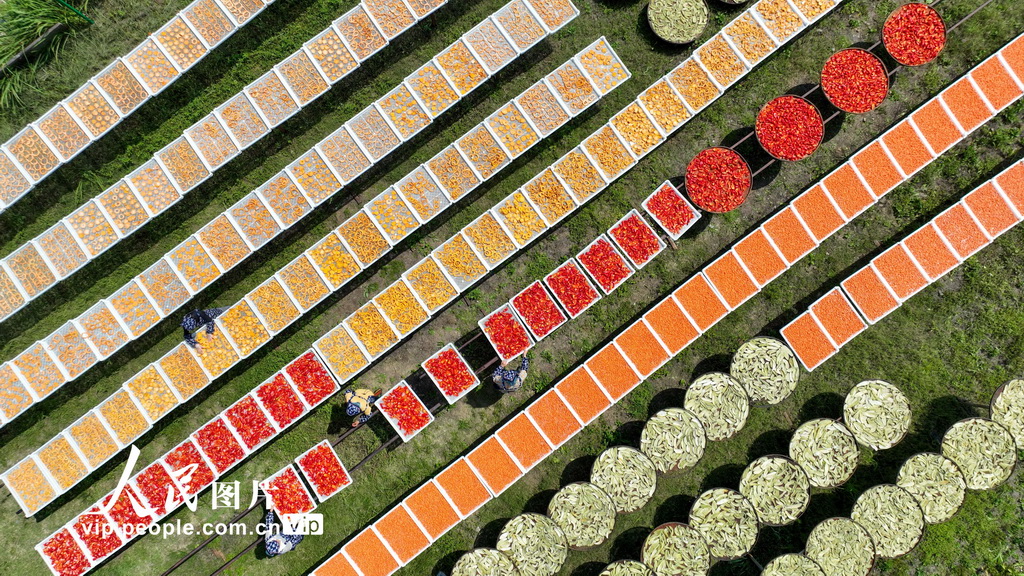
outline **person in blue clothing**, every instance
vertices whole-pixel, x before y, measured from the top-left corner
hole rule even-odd
[[[225,312],[228,308],[214,308],[205,310],[194,310],[185,315],[181,323],[183,330],[185,343],[202,353],[202,348],[195,336],[201,329],[205,328],[208,335],[214,334],[216,327],[214,320]]]
[[[508,361],[503,361],[494,371],[492,375],[492,379],[501,393],[510,393],[520,390],[527,375],[527,371],[529,366],[529,361],[528,356],[524,355],[518,369],[512,370],[507,368]]]
[[[275,524],[276,516],[273,510],[269,509],[264,520],[265,530],[265,541],[266,553],[268,557],[278,556],[294,549],[305,537],[298,534],[293,535],[283,534],[281,531],[274,528]]]
[[[349,388],[344,391],[344,399],[346,403],[346,415],[353,417],[359,416],[352,422],[352,427],[356,427],[370,419],[373,410],[373,406],[382,393],[380,387],[372,392],[366,389],[354,389]]]

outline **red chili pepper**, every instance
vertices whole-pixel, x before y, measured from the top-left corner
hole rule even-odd
[[[635,264],[642,265],[648,261],[661,250],[660,241],[651,227],[638,215],[634,213],[610,230],[611,235],[626,254]]]
[[[647,208],[663,227],[674,236],[679,234],[684,228],[694,220],[695,215],[689,206],[674,188],[668,185],[664,185],[647,201]]]
[[[759,142],[768,153],[781,160],[796,161],[805,158],[815,151],[820,144],[824,133],[824,123],[818,110],[808,100],[795,96],[787,95],[776,98],[764,106],[758,115],[755,126],[755,132]]]
[[[200,448],[210,461],[216,468],[218,472],[222,473],[245,457],[245,451],[232,434],[222,419],[217,419],[204,426],[195,433],[195,440]]]
[[[573,317],[577,316],[592,303],[601,297],[588,282],[580,269],[572,260],[555,270],[547,279],[546,283],[559,301]]]
[[[169,490],[172,496],[172,501],[175,505],[183,500],[174,482],[163,466],[158,463],[154,463],[142,471],[134,478],[135,484],[141,495],[153,510],[159,515],[163,515],[166,511],[166,502]]]
[[[141,501],[130,486],[126,486],[109,512],[109,516],[119,528],[132,532],[127,534],[129,538],[135,535],[135,531],[139,525],[148,526],[153,520],[151,516],[141,516],[135,513],[134,507],[130,498],[135,498],[136,503]],[[108,495],[102,501],[102,505],[106,505],[112,496]]]
[[[256,394],[281,429],[285,427],[305,412],[305,408],[301,401],[282,374],[277,374],[273,379],[257,388]]]
[[[701,151],[687,166],[685,177],[686,190],[692,200],[698,207],[712,212],[723,213],[736,209],[745,201],[751,186],[752,178],[750,168],[740,155],[731,149],[720,147],[713,147]]]
[[[396,422],[399,428],[407,437],[426,426],[430,421],[430,416],[425,406],[406,384],[393,389],[377,402],[378,407],[383,413]]]
[[[567,319],[540,282],[535,282],[513,299],[512,304],[523,320],[538,338],[542,338],[564,323]]]
[[[332,393],[339,387],[326,368],[312,352],[307,352],[287,366],[286,371],[309,405],[313,406]]]
[[[88,550],[94,561],[105,557],[121,547],[122,543],[116,532],[106,532],[109,528],[109,524],[105,517],[97,513],[86,512],[78,517],[73,527],[75,531]]]
[[[524,327],[514,317],[510,310],[503,310],[489,316],[484,323],[484,330],[500,355],[505,358],[512,358],[530,347],[531,341]]]
[[[67,529],[62,529],[43,543],[42,550],[43,554],[48,558],[52,567],[62,576],[76,576],[87,571],[91,565],[84,552],[73,538]]]
[[[183,444],[165,456],[163,461],[174,471],[181,471],[194,464],[196,465],[188,481],[181,480],[183,489],[190,495],[194,495],[214,481],[214,473],[205,462],[193,442],[189,441]]]
[[[946,31],[943,19],[934,8],[920,3],[911,3],[899,7],[888,17],[883,27],[882,38],[887,51],[899,63],[910,66],[924,65],[936,58],[946,44]]]
[[[276,431],[264,413],[251,396],[245,396],[225,411],[225,416],[245,443],[247,448],[252,449],[265,440],[275,435]]]
[[[297,463],[303,474],[315,488],[318,495],[325,498],[332,495],[352,482],[334,451],[328,445],[319,445],[300,458]]]
[[[442,392],[450,397],[455,397],[460,395],[468,389],[476,385],[476,380],[474,374],[471,370],[454,350],[446,349],[425,363],[425,368],[434,378]]]
[[[315,506],[293,468],[289,466],[285,471],[264,484],[263,488],[270,498],[274,509],[281,515],[305,513],[313,510]]]
[[[617,252],[608,240],[601,238],[577,258],[581,263],[602,288],[607,292],[611,291],[631,275],[632,271],[624,259]]]
[[[888,93],[889,85],[885,67],[878,57],[865,50],[853,48],[840,51],[829,58],[824,65],[821,74],[821,85],[824,93],[831,103],[841,110],[850,113],[864,113],[874,109],[883,102]]]

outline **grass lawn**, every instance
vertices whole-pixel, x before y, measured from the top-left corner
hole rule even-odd
[[[874,484],[893,481],[900,464],[912,453],[937,450],[941,433],[953,422],[975,412],[967,403],[987,403],[998,384],[1022,373],[1024,230],[1014,230],[865,333],[811,375],[804,375],[795,394],[775,408],[754,410],[744,430],[733,439],[710,446],[700,466],[689,472],[660,477],[656,497],[638,512],[618,518],[612,541],[590,552],[572,552],[563,574],[596,576],[609,560],[636,557],[648,530],[665,521],[684,520],[694,497],[707,487],[736,487],[744,465],[762,454],[784,452],[793,428],[809,418],[841,415],[841,396],[861,379],[884,378],[910,396],[915,415],[911,435],[891,451],[863,455],[861,468],[846,487],[816,493],[803,520],[792,527],[763,530],[754,556],[764,562],[782,552],[800,550],[809,530],[824,517],[848,514],[857,495]],[[715,216],[582,317],[536,347],[528,390],[503,398],[485,386],[448,410],[412,442],[379,455],[357,472],[355,484],[323,505],[327,531],[279,559],[265,560],[248,553],[228,574],[303,574],[408,492],[518,410],[624,325],[854,151],[1019,32],[1024,6],[1012,0],[996,0],[955,31],[938,62],[897,74],[891,97],[877,110],[827,130],[828,141],[809,160],[768,169],[745,205],[727,216]],[[194,299],[194,307],[232,304],[374,196],[599,36],[606,35],[632,72],[633,79],[475,192],[443,221],[432,223],[350,287],[332,296],[139,440],[143,463],[149,463],[283,365],[435,246],[578,143],[690,52],[653,41],[645,25],[645,3],[578,0],[578,20],[510,66],[385,162]],[[837,282],[1021,155],[1024,106],[1018,104],[885,198],[703,337],[581,434],[403,569],[402,575],[447,573],[462,552],[477,546],[493,547],[503,523],[523,511],[542,511],[559,485],[587,478],[590,463],[606,445],[637,444],[643,420],[661,408],[681,405],[685,384],[700,373],[727,368],[730,355],[742,342],[757,334],[772,334]],[[835,50],[877,39],[885,15],[901,2],[851,0],[742,81],[595,200],[456,303],[359,378],[360,386],[389,388],[440,346],[474,331],[477,319],[579,250],[665,179],[679,177],[687,161],[703,147],[734,141],[748,130],[759,107],[774,96],[815,83],[822,62]],[[402,36],[366,66],[236,159],[155,222],[0,326],[0,358],[8,359],[114,290],[379,96],[506,1],[452,0],[434,16]],[[0,254],[7,254],[130,170],[352,6],[353,2],[279,0],[179,82],[0,217]],[[1024,568],[1019,473],[992,492],[969,494],[963,511],[945,525],[928,528],[923,543],[905,559],[880,563],[879,574],[1019,574]],[[0,464],[4,470],[70,424],[146,364],[164,354],[181,336],[176,322],[170,319],[0,431]],[[102,50],[86,50],[72,41],[63,59],[47,71],[54,80],[25,113],[0,119],[0,133],[7,137],[184,6],[128,4],[86,32],[83,42],[108,39]],[[123,454],[32,519],[22,518],[10,494],[0,494],[0,535],[12,545],[0,560],[0,574],[43,574],[43,564],[31,547],[114,487],[124,462]],[[339,433],[348,423],[341,408],[329,403],[228,475],[245,486],[274,472],[321,439]],[[203,538],[146,536],[95,573],[99,574],[160,574]],[[223,537],[181,567],[176,574],[208,574],[249,544],[243,537]],[[350,466],[380,445],[391,432],[379,417],[340,445],[341,458]],[[234,511],[212,510],[207,492],[195,513],[181,509],[165,522],[207,522],[228,519]],[[944,0],[938,9],[951,23],[978,6],[978,0]],[[714,2],[707,39],[738,11]],[[752,562],[717,564],[714,574],[756,574]]]

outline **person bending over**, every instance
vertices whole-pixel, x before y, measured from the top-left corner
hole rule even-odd
[[[344,399],[346,403],[346,414],[353,417],[358,416],[352,423],[352,427],[356,427],[369,419],[373,410],[373,406],[382,393],[382,389],[378,388],[372,392],[365,389],[348,389],[344,391]]]
[[[512,370],[507,368],[508,361],[503,361],[495,370],[492,375],[492,379],[501,393],[509,393],[517,391],[521,388],[526,377],[529,364],[528,356],[524,355],[518,369]]]
[[[269,508],[264,521],[265,529],[265,541],[266,553],[268,557],[273,557],[281,555],[292,550],[303,540],[304,536],[299,534],[293,535],[284,534],[280,531],[274,530],[276,517],[275,512]]]
[[[185,343],[202,353],[202,347],[196,339],[196,334],[205,327],[207,335],[211,335],[215,333],[216,327],[214,320],[225,312],[228,308],[214,308],[205,310],[194,310],[186,314],[181,322],[181,326],[183,330]]]

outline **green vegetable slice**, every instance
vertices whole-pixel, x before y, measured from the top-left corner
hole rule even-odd
[[[1012,472],[1016,463],[1016,446],[1012,435],[1001,425],[991,420],[982,418],[969,418],[956,423],[946,432],[942,442],[942,454],[955,462],[963,473],[968,489],[983,490],[994,488],[1006,480]]]
[[[581,482],[567,485],[556,493],[549,504],[548,515],[561,529],[565,535],[569,546],[579,548],[596,546],[602,543],[610,536],[615,524],[616,509],[611,497],[592,483]]]
[[[931,453],[922,453],[913,456],[906,461],[900,469],[896,484],[911,494],[922,508],[925,521],[931,524],[943,522],[952,517],[963,503],[966,491],[966,482],[961,471],[953,461],[939,454]]]
[[[641,436],[641,451],[650,458],[659,472],[665,473],[673,470],[686,469],[696,465],[703,455],[706,445],[706,437],[702,423],[692,412],[679,408],[668,408],[657,413],[646,423]]]
[[[540,514],[526,513],[511,519],[500,532],[497,543],[497,549],[509,557],[522,576],[553,576],[559,572],[567,557],[568,549],[565,535],[559,527],[549,518]]]
[[[685,524],[673,523],[660,526],[650,533],[645,540],[641,552],[641,561],[651,568],[657,576],[701,576],[707,573],[710,567],[710,552],[702,535],[694,528]]]
[[[684,401],[684,408],[696,415],[703,425],[708,440],[715,441],[728,439],[742,429],[749,413],[749,400],[743,387],[729,375],[717,371],[699,376],[687,389]]]
[[[778,526],[789,524],[797,520],[806,509],[810,500],[810,483],[804,471],[792,460],[783,456],[764,456],[753,461],[743,472],[738,489],[753,505],[761,523]]]
[[[721,559],[731,559],[738,558],[749,552],[756,542],[759,526],[756,512],[750,501],[737,491],[724,488],[717,488],[706,491],[698,496],[690,511],[689,517],[690,523],[704,538],[712,555]]]
[[[844,405],[844,423],[853,434],[856,440],[861,444],[875,450],[890,449],[902,440],[909,428],[911,421],[911,410],[909,400],[895,385],[879,380],[871,380],[859,383],[848,393]]]
[[[795,432],[789,446],[789,455],[805,472],[812,486],[826,488],[838,486],[846,482],[856,470],[859,454],[853,434],[843,425],[831,419],[815,419],[802,424]]]
[[[753,404],[777,404],[789,396],[797,386],[800,370],[796,356],[789,347],[775,338],[763,337],[756,337],[742,344],[733,357],[730,368],[730,375],[742,385]]]
[[[649,458],[637,450],[629,447],[620,446],[607,449],[598,457],[593,466],[591,474],[591,482],[609,495],[614,503],[617,511],[623,514],[634,511],[645,505],[653,495],[656,488],[657,475],[654,465]]]
[[[519,576],[519,572],[509,557],[495,549],[485,548],[479,548],[466,553],[458,560],[453,569],[451,576]]]
[[[873,566],[875,556],[874,545],[868,532],[861,526],[849,518],[836,517],[823,521],[812,530],[807,539],[805,554],[819,566],[826,576],[867,576]]]
[[[774,559],[764,566],[761,576],[825,576],[821,568],[812,560],[806,556],[801,554],[787,554]]]
[[[994,395],[991,410],[992,420],[1006,427],[1016,441],[1017,449],[1024,452],[1024,380],[1016,379],[1008,382],[999,388]]]
[[[882,558],[895,558],[909,553],[921,540],[925,524],[922,510],[910,493],[896,485],[886,484],[870,488],[858,497],[851,514],[851,519],[867,530],[875,545],[875,553]]]

